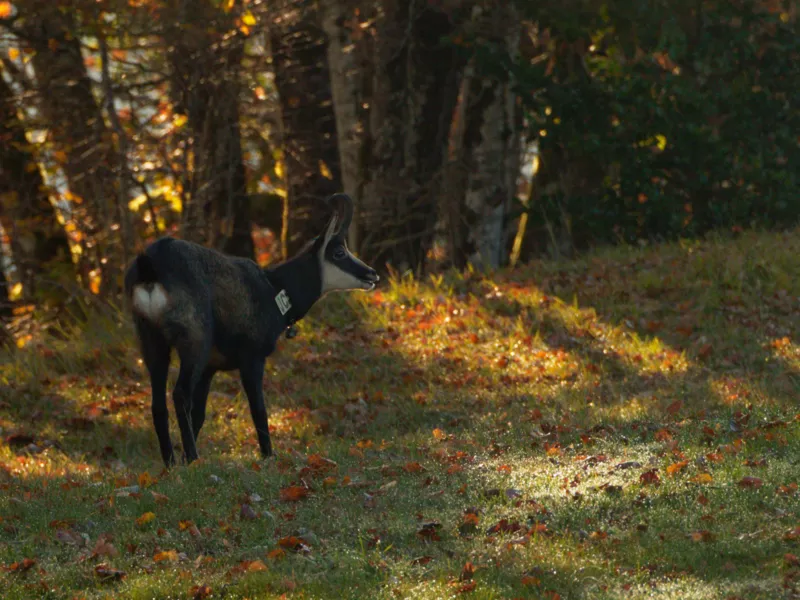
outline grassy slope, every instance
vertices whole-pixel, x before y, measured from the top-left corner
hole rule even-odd
[[[149,415],[149,395],[127,325],[117,329],[98,318],[82,338],[42,349],[35,341],[0,365],[0,561],[3,598],[264,598],[440,598],[463,594],[473,598],[778,598],[795,594],[800,517],[798,507],[800,320],[800,235],[746,235],[739,240],[601,253],[577,262],[541,263],[489,279],[451,275],[427,283],[395,282],[375,294],[328,297],[269,362],[265,381],[277,460],[256,461],[256,446],[247,406],[234,378],[217,376],[199,446],[201,462],[162,473]],[[99,564],[128,574],[122,581],[106,581],[95,572]],[[292,501],[293,486],[307,487],[307,497]]]

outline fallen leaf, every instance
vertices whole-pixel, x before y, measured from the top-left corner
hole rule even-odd
[[[641,474],[639,479],[640,483],[647,485],[648,484],[660,484],[660,478],[656,470],[653,469]]]
[[[709,542],[713,541],[714,537],[710,531],[706,530],[696,531],[691,533],[691,537],[692,541],[697,542]]]
[[[675,416],[680,411],[683,406],[683,400],[677,400],[672,403],[665,409],[668,414]]]
[[[748,476],[743,478],[736,484],[743,488],[751,488],[755,489],[760,488],[763,484],[763,480],[759,478],[755,477],[750,477]]]
[[[668,466],[666,470],[668,475],[673,475],[682,471],[688,464],[688,460],[678,462],[674,463]]]
[[[419,462],[408,462],[401,468],[408,473],[417,473],[421,472],[425,470]]]
[[[204,600],[212,596],[213,592],[212,588],[207,585],[195,585],[189,590],[193,600]]]
[[[309,490],[307,487],[299,486],[289,486],[281,489],[279,495],[282,500],[295,502],[306,498],[309,494]]]
[[[258,514],[254,510],[249,504],[243,503],[240,508],[240,520],[254,520],[258,518]]]
[[[136,519],[136,524],[140,526],[147,524],[154,520],[156,516],[153,512],[146,512]]]
[[[126,572],[113,568],[104,563],[96,566],[94,570],[96,576],[100,578],[103,581],[116,581],[124,579],[127,575]]]
[[[419,527],[417,531],[417,535],[424,539],[435,541],[440,541],[440,536],[438,535],[438,531],[441,527],[441,523],[434,521],[424,523]]]
[[[177,551],[173,550],[169,550],[165,551],[161,551],[155,554],[153,558],[154,562],[161,562],[165,561],[174,562],[178,560],[178,555]]]
[[[111,543],[102,535],[97,541],[89,558],[106,557],[113,557],[118,556],[119,552],[112,543]]]
[[[169,500],[168,496],[159,493],[152,490],[150,490],[150,492],[154,500],[157,504],[166,504]]]
[[[704,484],[713,482],[713,478],[711,474],[703,472],[704,473],[699,473],[689,479],[690,482],[695,483]]]

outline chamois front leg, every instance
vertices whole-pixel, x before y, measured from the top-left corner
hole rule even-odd
[[[264,358],[248,360],[240,369],[240,375],[243,386],[248,399],[251,415],[255,427],[262,457],[268,457],[272,455],[272,449],[268,425],[268,418],[263,395],[263,375],[265,362]]]

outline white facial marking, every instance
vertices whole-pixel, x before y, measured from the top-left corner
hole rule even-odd
[[[373,288],[375,284],[365,282],[344,271],[334,264],[324,260],[322,262],[322,294],[332,291],[343,290],[369,290]]]
[[[132,297],[132,303],[135,310],[145,317],[151,320],[157,320],[162,315],[168,304],[169,300],[165,289],[161,284],[157,283],[151,286],[140,285],[134,286]]]

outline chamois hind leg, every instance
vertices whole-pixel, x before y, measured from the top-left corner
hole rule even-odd
[[[175,461],[169,431],[168,414],[166,390],[169,368],[171,349],[167,341],[159,330],[143,320],[136,318],[135,323],[141,345],[142,357],[150,375],[152,400],[151,401],[151,409],[154,427],[159,443],[161,455],[165,465],[168,469]]]
[[[210,385],[215,373],[214,369],[206,368],[203,372],[193,393],[191,414],[193,434],[196,442],[204,422],[208,395],[210,390]]]
[[[263,395],[263,376],[265,359],[260,359],[252,359],[244,364],[240,369],[240,375],[243,386],[248,399],[251,415],[256,431],[261,453],[264,458],[272,455],[272,449],[268,425],[268,418]]]

